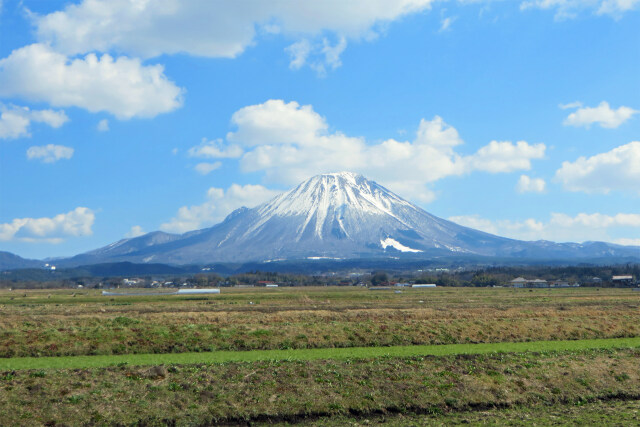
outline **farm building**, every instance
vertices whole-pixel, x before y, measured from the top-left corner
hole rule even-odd
[[[615,287],[616,286],[632,286],[634,283],[633,276],[629,275],[619,275],[617,276],[613,276],[611,280]]]
[[[522,277],[517,278],[510,281],[510,285],[516,288],[545,288],[549,287],[548,281],[541,279],[533,279],[529,280]]]
[[[516,287],[524,287],[524,285],[528,282],[525,278],[521,277],[519,277],[510,281],[511,286]]]

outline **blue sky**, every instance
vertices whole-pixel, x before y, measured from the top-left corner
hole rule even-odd
[[[640,0],[558,0],[552,1],[428,0],[324,2],[255,1],[225,2],[161,0],[144,2],[131,0],[58,2],[3,0],[0,13],[0,249],[35,258],[72,255],[149,231],[183,232],[213,225],[238,206],[254,206],[314,174],[349,170],[362,173],[440,217],[505,236],[529,240],[583,241],[594,240],[640,245],[640,65]]]

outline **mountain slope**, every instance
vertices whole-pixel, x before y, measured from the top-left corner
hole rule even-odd
[[[376,183],[356,174],[344,172],[316,176],[267,202],[252,209],[241,208],[233,212],[221,223],[210,228],[179,235],[158,232],[132,239],[127,239],[68,260],[73,263],[126,261],[180,264],[202,264],[216,262],[236,262],[314,258],[352,258],[396,256],[419,258],[456,255],[472,255],[531,258],[577,258],[623,256],[640,256],[640,249],[600,243],[558,244],[551,242],[525,242],[501,237],[468,228],[434,216],[408,202]]]
[[[23,258],[10,252],[0,251],[0,271],[15,269],[26,268],[37,268],[42,267],[46,264],[42,261]]]

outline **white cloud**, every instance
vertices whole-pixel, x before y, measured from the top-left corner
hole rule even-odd
[[[107,54],[98,57],[92,53],[84,57],[71,60],[43,44],[33,44],[15,50],[6,58],[0,60],[0,96],[17,97],[38,102],[42,101],[58,107],[78,107],[94,112],[104,111],[112,114],[120,119],[128,119],[134,117],[151,117],[174,110],[182,105],[182,90],[166,78],[161,65],[142,65],[139,59],[123,57],[114,58]]]
[[[311,53],[312,49],[312,46],[308,39],[303,39],[288,46],[285,50],[290,56],[291,60],[290,61],[289,67],[294,70],[299,69],[306,64],[307,59]]]
[[[489,144],[479,149],[477,153],[469,157],[469,161],[471,165],[472,169],[494,173],[506,173],[521,170],[527,170],[531,169],[531,159],[543,159],[547,147],[541,143],[531,145],[524,141],[519,141],[515,144],[508,141],[491,141]]]
[[[464,143],[455,129],[438,116],[430,120],[421,120],[414,140],[402,142],[392,139],[369,145],[363,138],[347,136],[339,132],[328,132],[329,127],[325,119],[313,110],[310,105],[302,106],[295,102],[286,103],[281,100],[270,100],[262,104],[249,106],[236,111],[231,122],[238,127],[236,131],[228,133],[227,140],[247,148],[240,161],[242,170],[246,172],[264,171],[268,180],[290,185],[295,184],[314,174],[347,170],[361,173],[382,182],[391,189],[415,200],[427,202],[433,199],[434,195],[428,184],[449,176],[481,171],[499,173],[530,169],[532,159],[542,159],[546,148],[544,144],[531,145],[523,141],[515,143],[494,141],[478,150],[475,154],[464,156],[455,151],[455,147]]]
[[[565,104],[559,104],[559,108],[564,109],[562,110],[569,109],[579,108],[583,106],[582,102],[576,101],[574,102],[573,102]]]
[[[53,163],[61,159],[71,159],[74,153],[74,148],[58,145],[48,144],[43,146],[32,146],[27,151],[27,158],[30,160],[39,160],[45,163]]]
[[[58,243],[62,241],[67,237],[78,236],[85,236],[93,234],[91,228],[95,219],[95,215],[93,211],[85,207],[79,207],[69,212],[57,215],[52,218],[45,217],[41,218],[18,218],[9,223],[0,224],[0,241],[18,240],[30,242],[41,242]]]
[[[188,206],[184,206],[179,209],[177,215],[168,222],[161,225],[160,228],[165,231],[181,233],[213,225],[220,222],[230,213],[234,210],[243,206],[249,207],[253,207],[274,197],[280,192],[271,190],[260,185],[248,185],[242,186],[237,184],[233,184],[225,191],[220,188],[211,187],[207,193],[207,199],[202,205]]]
[[[555,20],[562,20],[576,17],[580,12],[589,11],[598,15],[609,15],[615,18],[620,18],[626,12],[636,9],[640,4],[640,0],[526,0],[521,3],[520,8],[522,10],[532,9],[555,10]]]
[[[459,224],[494,234],[521,240],[541,240],[582,242],[587,241],[604,241],[627,245],[631,245],[638,240],[634,237],[612,237],[611,233],[640,236],[640,214],[630,213],[621,213],[614,215],[595,213],[590,214],[582,213],[572,216],[562,213],[552,213],[549,220],[545,223],[531,218],[520,221],[504,220],[491,220],[474,215],[460,216],[454,216],[447,219]]]
[[[243,150],[239,145],[233,145],[225,146],[222,140],[219,139],[210,141],[203,137],[201,144],[198,146],[191,147],[188,151],[188,155],[192,157],[209,158],[237,158],[242,156]]]
[[[185,53],[197,56],[234,58],[255,42],[256,31],[272,34],[278,33],[290,38],[315,38],[330,32],[340,41],[336,45],[328,48],[334,52],[317,52],[323,55],[329,68],[339,66],[339,55],[346,45],[346,39],[372,39],[378,32],[378,27],[407,15],[428,9],[434,0],[354,0],[328,3],[313,0],[287,1],[279,0],[273,1],[251,0],[237,1],[179,0],[138,1],[122,0],[85,0],[80,3],[68,5],[62,10],[42,16],[32,14],[38,40],[52,45],[56,50],[69,54],[112,50],[147,58],[166,54]],[[304,55],[298,55],[301,67],[305,62]]]
[[[326,37],[320,41],[312,43],[307,38],[294,43],[285,49],[291,58],[289,67],[294,70],[300,69],[305,65],[309,65],[309,67],[317,72],[320,77],[326,75],[327,69],[334,70],[342,65],[340,56],[347,47],[347,42],[345,37],[340,37],[333,46]]]
[[[336,69],[342,65],[340,58],[340,56],[346,48],[347,44],[345,37],[341,37],[333,47],[326,37],[323,40],[323,46],[321,51],[324,56],[325,63],[332,69]],[[320,65],[321,69],[324,70],[324,65]]]
[[[640,246],[640,238],[635,239],[631,238],[620,238],[613,240],[613,244],[614,243],[627,246]]]
[[[32,122],[43,123],[54,128],[59,128],[69,120],[64,111],[44,110],[31,110],[27,107],[23,107],[12,105],[7,106],[0,103],[0,139],[12,139],[31,136],[29,132],[29,128]]]
[[[98,131],[103,132],[109,131],[109,122],[107,119],[104,119],[100,120],[96,128]]]
[[[441,20],[441,25],[439,31],[440,32],[444,32],[450,29],[452,24],[458,18],[456,17],[446,17]]]
[[[566,118],[563,123],[566,126],[573,126],[578,127],[582,126],[588,128],[595,123],[599,124],[602,128],[616,128],[626,121],[630,119],[633,115],[638,113],[638,111],[628,107],[622,106],[615,110],[610,108],[609,104],[603,100],[597,107],[581,107],[581,103],[574,103],[561,106],[563,109],[575,107],[580,107]]]
[[[621,226],[640,227],[640,214],[626,214],[620,213],[613,216],[601,214],[600,213],[590,214],[581,213],[573,217],[565,214],[557,213],[552,214],[551,223],[564,227],[582,226],[596,228],[605,228],[615,226]]]
[[[597,12],[599,14],[607,14],[619,17],[622,13],[633,10],[640,5],[640,0],[603,0]]]
[[[540,193],[545,192],[546,184],[544,180],[540,178],[531,178],[526,175],[521,175],[518,181],[516,188],[519,193],[528,193],[526,192]]]
[[[580,157],[574,162],[563,162],[561,168],[557,171],[555,176],[564,186],[569,191],[580,191],[588,193],[608,193],[612,191],[628,191],[640,195],[640,156],[640,141],[635,141],[606,152],[589,157]]]
[[[237,142],[247,146],[275,144],[289,144],[314,145],[317,141],[317,136],[327,130],[328,126],[323,117],[316,113],[310,105],[301,106],[295,101],[287,103],[281,100],[269,100],[262,104],[253,105],[242,108],[233,114],[231,120],[239,129],[227,135],[227,139],[232,142]]]
[[[133,225],[135,226],[132,226],[129,232],[125,234],[125,238],[133,238],[141,236],[147,233],[142,229],[142,227],[138,225]]]
[[[207,162],[202,162],[197,164],[194,168],[196,171],[202,175],[206,175],[215,170],[219,168],[222,164],[222,163],[218,161],[218,162],[209,163]]]

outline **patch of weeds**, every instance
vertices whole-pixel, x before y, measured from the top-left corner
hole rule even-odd
[[[622,374],[614,375],[615,380],[619,382],[624,382],[630,379],[629,375],[625,373],[620,373]]]
[[[129,326],[140,323],[140,320],[134,319],[127,317],[123,316],[119,316],[115,318],[112,321],[113,324],[119,326]]]
[[[84,396],[80,395],[74,395],[67,398],[67,402],[71,404],[79,404],[84,398]]]
[[[274,332],[270,330],[264,329],[259,329],[249,333],[249,335],[251,335],[257,337],[266,336],[270,336],[274,334]]]
[[[171,391],[179,391],[183,389],[182,385],[175,382],[171,382],[170,384],[169,382],[168,389]]]
[[[344,409],[344,408],[341,404],[337,403],[331,403],[328,405],[328,409],[332,411],[340,411]]]
[[[576,378],[575,382],[576,381],[579,384],[585,387],[589,388],[590,386],[589,380],[583,377],[579,377],[581,378]]]

